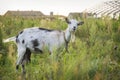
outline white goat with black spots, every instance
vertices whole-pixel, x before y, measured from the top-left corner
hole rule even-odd
[[[15,41],[16,41],[18,54],[18,58],[16,64],[16,69],[18,70],[20,63],[22,66],[23,72],[25,72],[24,63],[24,61],[28,61],[26,62],[30,61],[30,58],[31,52],[35,51],[34,52],[38,51],[36,52],[42,52],[40,53],[44,52],[44,48],[46,48],[46,50],[48,50],[51,55],[55,49],[57,50],[61,48],[61,49],[65,48],[67,51],[68,44],[71,38],[71,36],[72,32],[73,32],[77,29],[78,25],[82,25],[84,23],[83,21],[79,22],[77,20],[73,19],[69,20],[66,18],[66,22],[68,23],[68,26],[66,30],[65,31],[55,30],[50,30],[42,28],[35,27],[31,28],[24,29],[24,30],[20,32],[17,36],[9,38],[5,40],[4,41],[4,42]]]

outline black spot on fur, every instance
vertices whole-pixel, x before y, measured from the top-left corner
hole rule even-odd
[[[25,42],[23,39],[22,41],[23,45]]]
[[[33,36],[29,37],[32,38],[33,38]]]
[[[16,37],[17,39],[19,35],[17,35]]]
[[[18,34],[22,34],[24,32],[22,31]]]
[[[43,53],[43,51],[38,48],[34,48],[35,51],[38,52]]]
[[[19,42],[18,35],[16,37],[16,43],[18,43]]]
[[[18,36],[24,32],[22,30],[16,37],[16,43],[20,42],[19,41]]]
[[[36,39],[32,41],[33,45],[33,47],[35,47],[39,45],[38,40]]]
[[[55,30],[53,30],[43,28],[39,28],[40,30],[44,30],[50,32]]]

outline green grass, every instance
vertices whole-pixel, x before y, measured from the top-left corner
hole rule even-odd
[[[75,34],[76,35],[76,39],[74,43],[71,42],[69,45],[69,53],[64,52],[66,51],[61,52],[59,58],[58,56],[58,60],[54,59],[51,59],[49,55],[47,54],[40,54],[42,55],[36,54],[32,54],[31,61],[31,63],[26,65],[26,75],[23,76],[20,68],[18,72],[15,71],[16,54],[17,55],[16,49],[16,45],[13,43],[9,43],[1,45],[0,54],[0,80],[20,80],[24,79],[29,80],[120,80],[120,38],[119,40],[120,34],[120,20],[111,20],[107,18],[103,19],[95,19],[89,18],[91,19],[83,19],[85,23],[85,24],[79,27]],[[15,35],[23,29],[29,27],[35,26],[39,26],[52,29],[59,29],[63,30],[66,29],[67,25],[65,22],[57,19],[52,21],[48,21],[39,19],[31,20],[33,19],[21,19],[23,18],[14,19],[1,17],[0,21],[2,24],[0,26],[3,34],[0,33],[3,37],[3,38],[7,38]],[[2,41],[2,37],[1,39],[0,41]],[[56,54],[56,52],[53,53]]]

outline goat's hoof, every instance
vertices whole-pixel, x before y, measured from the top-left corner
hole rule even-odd
[[[23,74],[27,74],[26,73],[25,69],[24,71],[22,71]]]

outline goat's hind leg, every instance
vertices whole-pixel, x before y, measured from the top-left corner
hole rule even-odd
[[[27,61],[26,57],[26,53],[25,53],[23,58],[22,61],[21,65],[22,67],[22,73],[25,74],[26,73],[25,68],[25,64]]]
[[[30,49],[27,48],[26,51],[25,56],[24,56],[26,60],[26,64],[27,63],[31,62],[31,53]]]
[[[16,64],[16,70],[18,70],[20,63],[21,65],[23,60],[26,50],[23,46],[23,48],[18,48],[18,58]]]
[[[22,69],[23,73],[26,73],[25,68],[25,64],[30,62],[31,60],[30,59],[31,55],[31,51],[28,49],[27,48],[23,58],[22,63]]]

